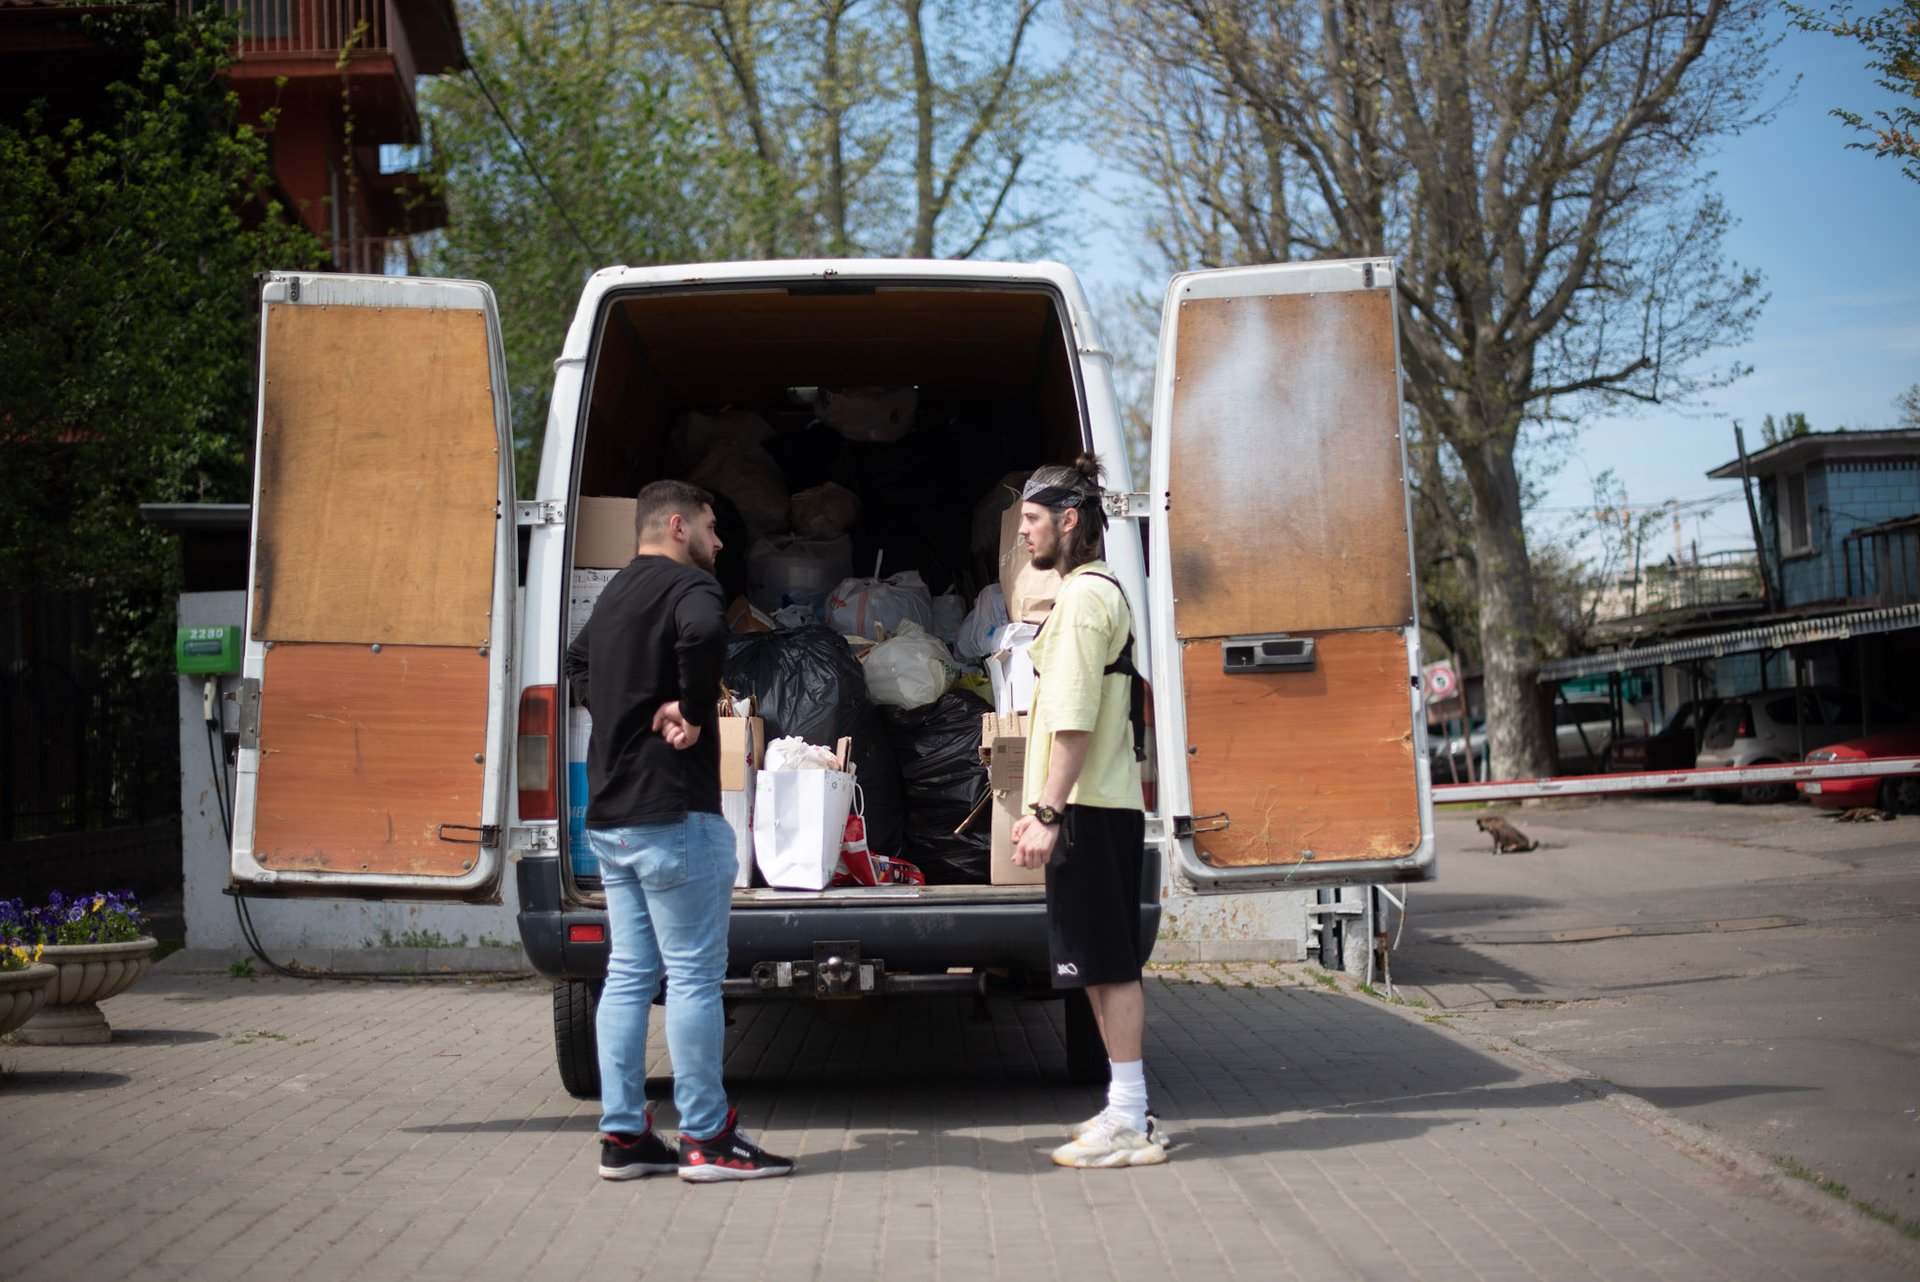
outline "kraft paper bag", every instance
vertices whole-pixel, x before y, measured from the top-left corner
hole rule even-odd
[[[753,820],[754,859],[767,885],[777,888],[823,890],[835,875],[854,794],[854,776],[841,770],[804,769],[787,771],[763,770],[757,773]]]

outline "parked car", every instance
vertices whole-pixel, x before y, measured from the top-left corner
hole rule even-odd
[[[1660,731],[1649,735],[1622,735],[1611,743],[1607,756],[1607,770],[1621,772],[1656,771],[1693,768],[1708,721],[1719,704],[1718,699],[1688,701],[1680,705]]]
[[[1806,781],[1798,784],[1799,792],[1818,808],[1838,810],[1875,806],[1897,813],[1920,813],[1920,775]],[[1920,757],[1920,727],[1904,727],[1835,743],[1808,753],[1806,761],[1829,763],[1892,757]]]
[[[1487,731],[1484,721],[1476,719],[1464,737],[1447,734],[1445,727],[1428,726],[1430,779],[1434,785],[1486,779],[1488,759]],[[1470,771],[1468,762],[1470,752],[1474,765]]]
[[[1860,736],[1865,725],[1858,693],[1829,685],[1777,691],[1763,691],[1726,699],[1710,718],[1696,764],[1702,768],[1742,767],[1800,761],[1808,751]],[[1792,799],[1793,786],[1783,783],[1756,783],[1709,790],[1714,801],[1754,804]],[[1896,728],[1913,724],[1905,711],[1879,700],[1870,700],[1866,708],[1874,727]]]
[[[1564,774],[1583,773],[1604,767],[1613,734],[1614,718],[1612,705],[1606,700],[1583,700],[1555,704],[1555,748],[1558,772]]]

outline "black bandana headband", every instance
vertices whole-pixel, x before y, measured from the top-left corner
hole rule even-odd
[[[1021,502],[1032,502],[1056,511],[1068,508],[1082,508],[1090,506],[1105,528],[1105,511],[1099,506],[1100,494],[1098,489],[1088,490],[1065,486],[1047,484],[1030,478],[1022,489]]]

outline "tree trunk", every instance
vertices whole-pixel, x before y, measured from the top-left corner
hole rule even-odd
[[[1521,487],[1514,462],[1512,435],[1491,431],[1460,454],[1473,492],[1472,526],[1480,601],[1484,697],[1492,778],[1540,777],[1552,772],[1552,753],[1541,713],[1536,680],[1540,663],[1532,575],[1522,524]]]
[[[935,227],[939,211],[936,206],[934,152],[934,84],[923,29],[921,0],[906,0],[903,7],[906,16],[912,83],[915,147],[913,164],[915,204],[915,223],[909,250],[911,257],[932,258]]]

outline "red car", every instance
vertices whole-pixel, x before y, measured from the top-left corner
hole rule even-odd
[[[1796,785],[1802,795],[1818,807],[1837,810],[1875,806],[1897,813],[1920,813],[1920,775],[1907,775],[1807,781]],[[1807,763],[1827,763],[1890,757],[1920,757],[1920,726],[1885,731],[1829,745],[1806,754]]]

